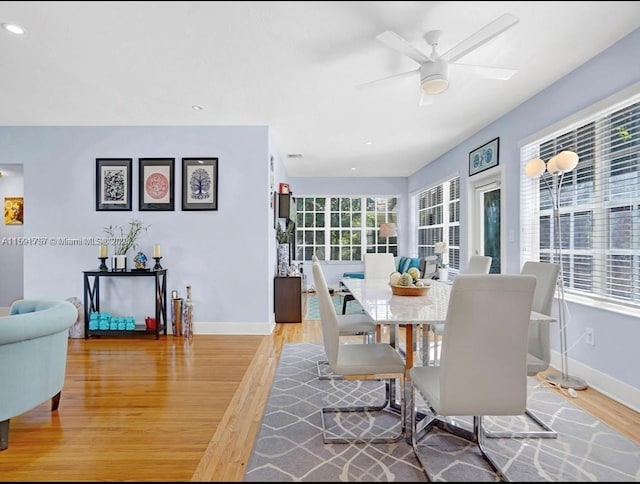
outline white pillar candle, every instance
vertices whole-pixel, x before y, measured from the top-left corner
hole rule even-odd
[[[159,245],[154,245],[153,256],[155,258],[160,258],[161,256],[161,250]]]
[[[100,245],[99,248],[99,258],[106,258],[108,253],[108,249],[106,245]]]

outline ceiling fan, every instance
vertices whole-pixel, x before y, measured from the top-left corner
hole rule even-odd
[[[373,86],[385,81],[419,74],[422,97],[420,104],[430,104],[430,97],[444,92],[449,86],[449,66],[453,65],[472,70],[475,74],[488,79],[508,80],[517,72],[516,70],[496,67],[462,64],[456,61],[518,23],[519,19],[510,14],[503,14],[442,55],[438,55],[437,48],[442,31],[438,30],[429,31],[424,36],[425,41],[432,47],[431,55],[426,54],[394,32],[388,30],[375,37],[389,47],[409,57],[421,66],[417,69],[361,84],[356,87],[361,88]]]

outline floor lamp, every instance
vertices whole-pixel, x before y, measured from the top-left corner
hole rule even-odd
[[[575,152],[569,151],[564,151],[554,156],[546,163],[541,158],[536,158],[528,162],[525,168],[525,174],[531,178],[541,178],[549,192],[553,208],[554,242],[554,250],[556,259],[559,263],[560,269],[557,283],[558,287],[558,316],[560,335],[561,373],[548,374],[546,379],[550,382],[558,385],[563,388],[571,388],[577,390],[583,390],[588,387],[587,383],[581,379],[568,374],[568,357],[566,312],[565,303],[560,216],[559,209],[560,201],[559,197],[564,174],[573,170],[577,165],[579,158]]]

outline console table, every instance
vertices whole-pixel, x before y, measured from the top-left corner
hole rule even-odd
[[[93,270],[84,272],[84,301],[85,313],[84,317],[85,333],[85,340],[92,336],[155,335],[158,340],[162,330],[166,336],[167,331],[166,288],[166,281],[167,269],[156,270],[100,271]],[[155,329],[149,330],[145,328],[141,330],[123,330],[89,329],[90,312],[100,312],[100,278],[122,278],[120,277],[146,278],[153,277],[155,284],[155,313],[156,325]]]

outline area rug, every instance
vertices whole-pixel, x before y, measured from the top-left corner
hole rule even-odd
[[[427,480],[410,445],[405,439],[393,444],[323,444],[320,411],[322,406],[371,401],[384,393],[383,382],[350,382],[342,380],[317,380],[316,361],[325,358],[323,347],[317,344],[285,344],[270,393],[263,420],[244,479],[251,482],[335,481],[418,482]],[[505,469],[509,478],[515,481],[640,481],[640,445],[623,436],[533,379],[529,378],[528,407],[559,432],[558,439],[486,439],[486,444],[495,460]],[[437,429],[424,440],[420,451],[436,481],[496,481],[496,476],[482,460],[474,445]],[[524,425],[519,418],[489,419],[488,427],[494,430]]]
[[[307,313],[305,319],[308,320],[319,320],[320,316],[317,296],[309,294],[307,301]],[[345,314],[364,314],[364,311],[361,305],[355,300],[352,300],[347,303],[346,312]],[[342,314],[343,302],[343,295],[334,295],[332,298],[337,314]]]

